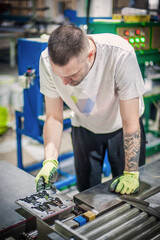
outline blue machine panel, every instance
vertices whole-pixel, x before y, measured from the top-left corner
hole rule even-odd
[[[24,75],[24,73],[26,73],[28,67],[32,68],[30,69],[35,69],[35,74],[36,76],[33,82],[33,84],[31,84],[29,88],[24,89],[24,105],[23,109],[24,117],[24,129],[26,136],[29,131],[29,135],[35,138],[42,135],[42,126],[39,125],[38,118],[39,115],[43,115],[43,96],[40,92],[39,77],[39,61],[41,53],[47,46],[47,42],[43,42],[42,40],[38,39],[19,39],[18,42],[18,71],[19,75]]]
[[[19,75],[23,75],[26,71],[29,65],[30,66],[36,70],[36,75],[39,76],[39,60],[41,52],[47,47],[47,42],[44,42],[38,38],[36,39],[19,39],[18,42],[18,71]]]

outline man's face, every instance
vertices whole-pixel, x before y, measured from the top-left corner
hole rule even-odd
[[[78,58],[76,57],[74,57],[64,66],[55,65],[51,60],[51,63],[52,69],[54,73],[62,79],[64,85],[76,86],[80,84],[81,82],[85,77],[89,71],[90,69],[90,63],[88,57],[89,56],[85,54],[81,54]]]

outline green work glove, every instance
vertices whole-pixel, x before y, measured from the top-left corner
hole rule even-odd
[[[37,192],[38,191],[40,191],[51,187],[54,182],[56,181],[57,177],[57,171],[58,161],[54,159],[48,159],[43,162],[43,166],[39,173],[37,175],[35,179],[36,185]]]
[[[125,194],[135,193],[139,191],[139,172],[130,172],[124,171],[122,176],[121,176],[113,181],[114,182],[110,185],[110,189],[113,193],[114,191],[118,193]]]

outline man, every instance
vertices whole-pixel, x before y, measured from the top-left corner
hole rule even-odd
[[[139,185],[139,173],[138,166],[145,164],[145,134],[141,119],[144,110],[143,95],[145,91],[143,81],[136,58],[134,50],[130,44],[122,38],[113,34],[100,34],[88,36],[80,29],[74,26],[66,25],[58,28],[52,32],[48,42],[48,48],[42,52],[40,62],[40,80],[41,92],[45,95],[46,111],[46,119],[44,127],[44,143],[45,159],[43,167],[36,177],[37,190],[50,186],[52,179],[56,179],[56,172],[58,164],[57,160],[60,146],[63,127],[63,101],[74,111],[74,115],[71,120],[72,122],[72,137],[78,190],[82,191],[100,183],[104,156],[107,149],[113,177],[121,176],[114,181],[111,186],[111,191],[129,194],[138,191]]]

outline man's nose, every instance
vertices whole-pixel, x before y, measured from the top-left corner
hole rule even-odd
[[[66,85],[70,83],[71,82],[71,78],[69,77],[62,77],[63,84]]]

